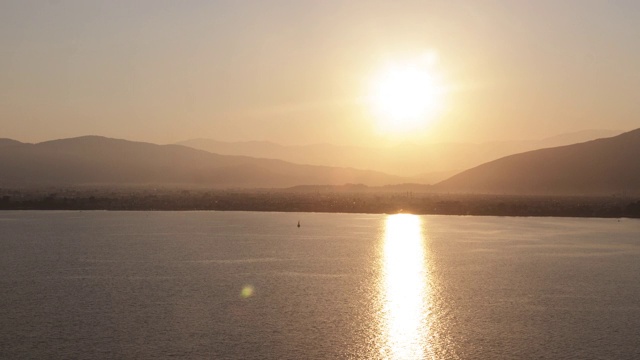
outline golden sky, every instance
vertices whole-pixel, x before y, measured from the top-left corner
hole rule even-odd
[[[459,142],[538,138],[592,128],[629,130],[640,126],[640,3],[633,1],[454,1],[306,1],[300,0],[278,1],[18,1],[0,1],[0,136],[29,142],[91,134],[161,143],[201,137],[223,140],[267,140],[288,144],[328,143],[368,145],[392,141]],[[367,100],[373,81],[387,64],[411,62],[427,53],[438,54],[434,71],[447,89],[443,107],[425,128],[402,135],[389,135],[376,126],[375,114]]]

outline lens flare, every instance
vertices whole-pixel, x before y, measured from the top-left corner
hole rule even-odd
[[[254,294],[254,287],[250,285],[245,285],[242,289],[240,295],[242,298],[246,299],[253,296]]]

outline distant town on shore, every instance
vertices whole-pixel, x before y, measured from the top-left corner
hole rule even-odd
[[[244,189],[236,190],[120,189],[51,189],[35,191],[13,190],[0,190],[0,210],[109,210],[132,211],[152,210],[163,211],[198,211],[207,210],[230,211],[315,212],[352,213],[399,213],[451,215],[506,216],[599,217],[604,218],[640,218],[640,197],[623,195],[609,196],[527,196],[505,195],[472,195],[417,193],[410,191],[396,191],[352,185],[343,187],[311,187],[305,188],[249,190]]]

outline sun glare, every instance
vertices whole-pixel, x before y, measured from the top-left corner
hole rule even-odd
[[[444,90],[441,79],[435,68],[435,56],[429,56],[420,58],[412,62],[391,65],[382,70],[374,79],[369,100],[377,118],[380,129],[386,132],[400,132],[413,131],[425,127],[435,119],[442,107]]]
[[[381,351],[386,359],[424,359],[431,351],[428,340],[431,333],[430,323],[428,317],[428,304],[430,297],[429,275],[425,262],[425,252],[421,218],[415,215],[405,214],[389,215],[386,220],[383,253],[383,281],[382,285],[384,304],[386,344]]]

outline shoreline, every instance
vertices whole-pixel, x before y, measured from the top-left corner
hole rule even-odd
[[[640,218],[640,197],[628,196],[544,196],[440,194],[401,192],[297,192],[278,190],[269,191],[191,190],[152,190],[102,189],[90,190],[27,191],[22,190],[0,191],[0,210],[59,210],[80,211],[85,210],[108,211],[247,211],[270,212],[294,212],[382,214],[409,213],[419,215],[496,216],[525,217],[625,218]]]

